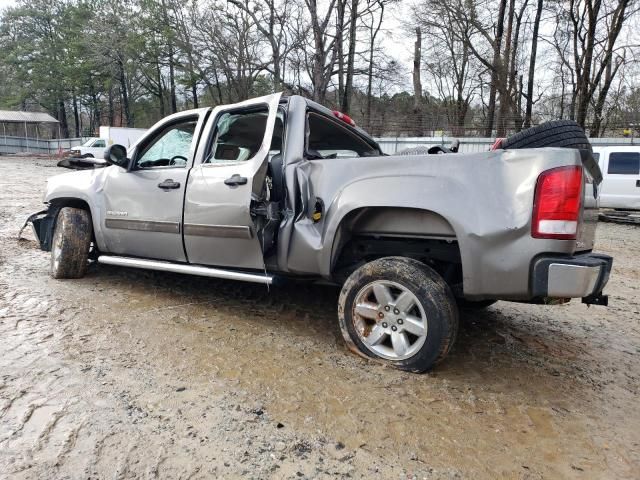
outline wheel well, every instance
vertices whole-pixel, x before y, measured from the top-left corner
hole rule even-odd
[[[79,208],[87,211],[89,216],[90,223],[93,227],[93,221],[91,209],[88,203],[81,199],[71,197],[53,198],[49,203],[49,214],[52,216],[53,220],[51,224],[52,234],[56,222],[57,216],[60,210],[65,207]],[[96,245],[95,232],[95,228],[92,229],[92,242],[94,246]]]
[[[88,211],[91,216],[91,210],[87,202],[83,200],[76,198],[64,198],[55,198],[50,201],[50,205],[54,207],[58,210],[64,207],[70,207],[83,209]]]
[[[461,292],[462,276],[462,269],[459,245],[453,227],[444,217],[432,211],[409,208],[383,207],[365,207],[351,212],[342,220],[335,237],[332,255],[332,272],[338,279],[343,278],[362,264],[378,258],[390,256],[401,256],[416,259],[434,268],[456,292],[458,286]]]

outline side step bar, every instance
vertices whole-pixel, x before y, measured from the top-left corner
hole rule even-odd
[[[98,257],[98,262],[104,264],[120,266],[155,270],[160,271],[179,273],[233,280],[251,282],[270,285],[274,282],[274,276],[266,274],[258,274],[225,270],[207,267],[172,263],[170,262],[115,256],[102,255]]]

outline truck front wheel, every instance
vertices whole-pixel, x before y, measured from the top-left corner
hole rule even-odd
[[[458,328],[458,312],[455,299],[448,285],[433,269],[415,260],[402,257],[386,257],[367,263],[350,275],[341,290],[338,309],[341,331],[349,347],[357,353],[379,359],[399,369],[415,372],[428,371],[445,358],[454,343]]]
[[[69,207],[63,207],[58,214],[52,241],[51,254],[51,276],[57,279],[80,278],[84,276],[87,268],[89,251],[92,234],[92,227],[89,214],[86,210]]]

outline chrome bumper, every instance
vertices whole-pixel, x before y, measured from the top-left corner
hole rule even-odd
[[[603,290],[608,281],[613,261],[612,256],[590,253],[571,257],[539,257],[533,262],[531,284],[533,298],[600,298]],[[603,302],[597,301],[587,301],[587,303],[606,303],[606,297]]]

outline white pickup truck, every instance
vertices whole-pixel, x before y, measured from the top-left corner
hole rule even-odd
[[[600,207],[609,208],[635,210],[640,210],[640,146],[618,146],[598,147],[594,148],[594,157],[598,162],[603,175],[603,180],[600,193]]]
[[[102,159],[108,146],[116,144],[122,145],[129,149],[147,130],[145,129],[121,127],[100,126],[99,132],[100,138],[93,137],[89,139],[81,145],[76,147],[72,147],[68,152],[68,156],[80,158],[93,158]]]

